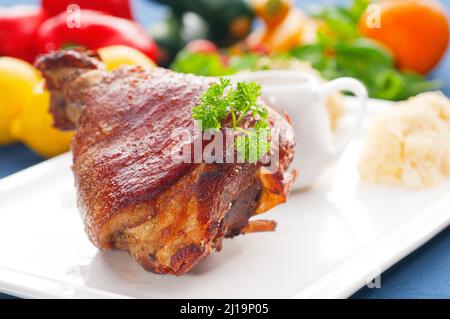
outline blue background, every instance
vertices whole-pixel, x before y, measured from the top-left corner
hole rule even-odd
[[[431,241],[384,273],[381,278],[381,288],[377,289],[363,288],[352,297],[356,298],[450,298],[450,256],[449,252],[450,242],[450,226]],[[0,148],[0,178],[4,177],[25,168],[40,162],[44,159],[36,155],[20,144]],[[155,5],[143,0],[133,0],[133,7],[136,19],[145,25],[151,25],[163,17],[165,11],[163,7]],[[450,83],[449,79],[450,69],[450,55],[449,52],[430,77],[441,79],[444,83],[444,92],[450,97]],[[306,8],[311,5],[321,3],[331,4],[348,2],[343,0],[328,1],[298,0],[295,2],[301,7]],[[0,5],[29,4],[37,4],[38,0],[0,0]],[[450,12],[450,0],[440,0],[446,7]],[[0,298],[8,298],[8,296],[0,294]]]

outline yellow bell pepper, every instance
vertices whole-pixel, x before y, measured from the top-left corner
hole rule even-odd
[[[133,48],[127,46],[121,45],[112,45],[114,46],[109,46],[99,49],[98,52],[101,58],[109,71],[113,70],[117,68],[122,65],[139,65],[145,67],[151,68],[156,66],[154,62],[143,53]]]
[[[289,13],[293,6],[292,0],[252,0],[252,2],[256,15],[261,18],[268,27],[273,27],[277,25],[283,21]]]
[[[286,52],[304,42],[308,38],[308,33],[313,26],[312,24],[312,20],[305,15],[300,9],[294,8],[289,11],[282,21],[278,21],[277,24],[271,25],[266,25],[262,28],[255,31],[249,36],[248,41],[251,48],[262,47],[270,53]]]
[[[30,100],[22,110],[20,116],[14,120],[11,126],[11,134],[17,139],[21,141],[35,152],[44,157],[52,157],[68,151],[70,147],[70,142],[74,132],[65,132],[58,130],[53,127],[53,118],[49,112],[50,102],[50,93],[45,89],[43,80],[33,91]]]
[[[0,57],[0,146],[14,142],[15,140],[10,131],[10,126],[13,120],[19,115],[22,110],[30,101],[33,95],[33,88],[42,81],[42,79],[38,71],[31,65],[24,61],[9,57]]]

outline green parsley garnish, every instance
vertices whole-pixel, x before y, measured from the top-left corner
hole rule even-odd
[[[212,84],[202,95],[200,99],[200,105],[193,108],[193,118],[198,121],[202,121],[202,130],[214,129],[217,130],[221,128],[223,120],[231,115],[231,127],[236,131],[235,144],[239,158],[254,164],[270,151],[268,113],[268,109],[257,100],[261,93],[261,86],[254,82],[238,82],[234,88],[230,80],[225,78],[221,78],[219,83]],[[249,129],[243,127],[244,119],[249,116],[252,117],[253,128]]]

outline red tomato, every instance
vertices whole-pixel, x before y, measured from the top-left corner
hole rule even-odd
[[[206,54],[217,53],[218,51],[218,47],[212,42],[208,40],[200,39],[196,40],[194,40],[188,43],[185,49],[189,52],[194,53],[201,53]]]

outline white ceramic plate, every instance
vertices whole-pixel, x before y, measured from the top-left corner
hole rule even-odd
[[[99,252],[87,239],[76,206],[72,174],[70,170],[71,156],[67,154],[40,164],[0,181],[0,291],[22,297],[76,297],[85,298],[106,297],[173,298],[234,298],[347,297],[406,255],[427,241],[450,223],[450,182],[431,190],[413,191],[365,184],[359,181],[355,165],[363,143],[358,137],[349,146],[336,166],[326,173],[314,188],[306,192],[292,194],[287,204],[278,207],[263,217],[277,219],[278,225],[277,232],[252,234],[225,241],[222,252],[213,254],[191,272],[181,277],[156,275],[144,271],[126,252],[116,251]],[[381,102],[371,102],[371,109],[378,109],[384,106]]]

